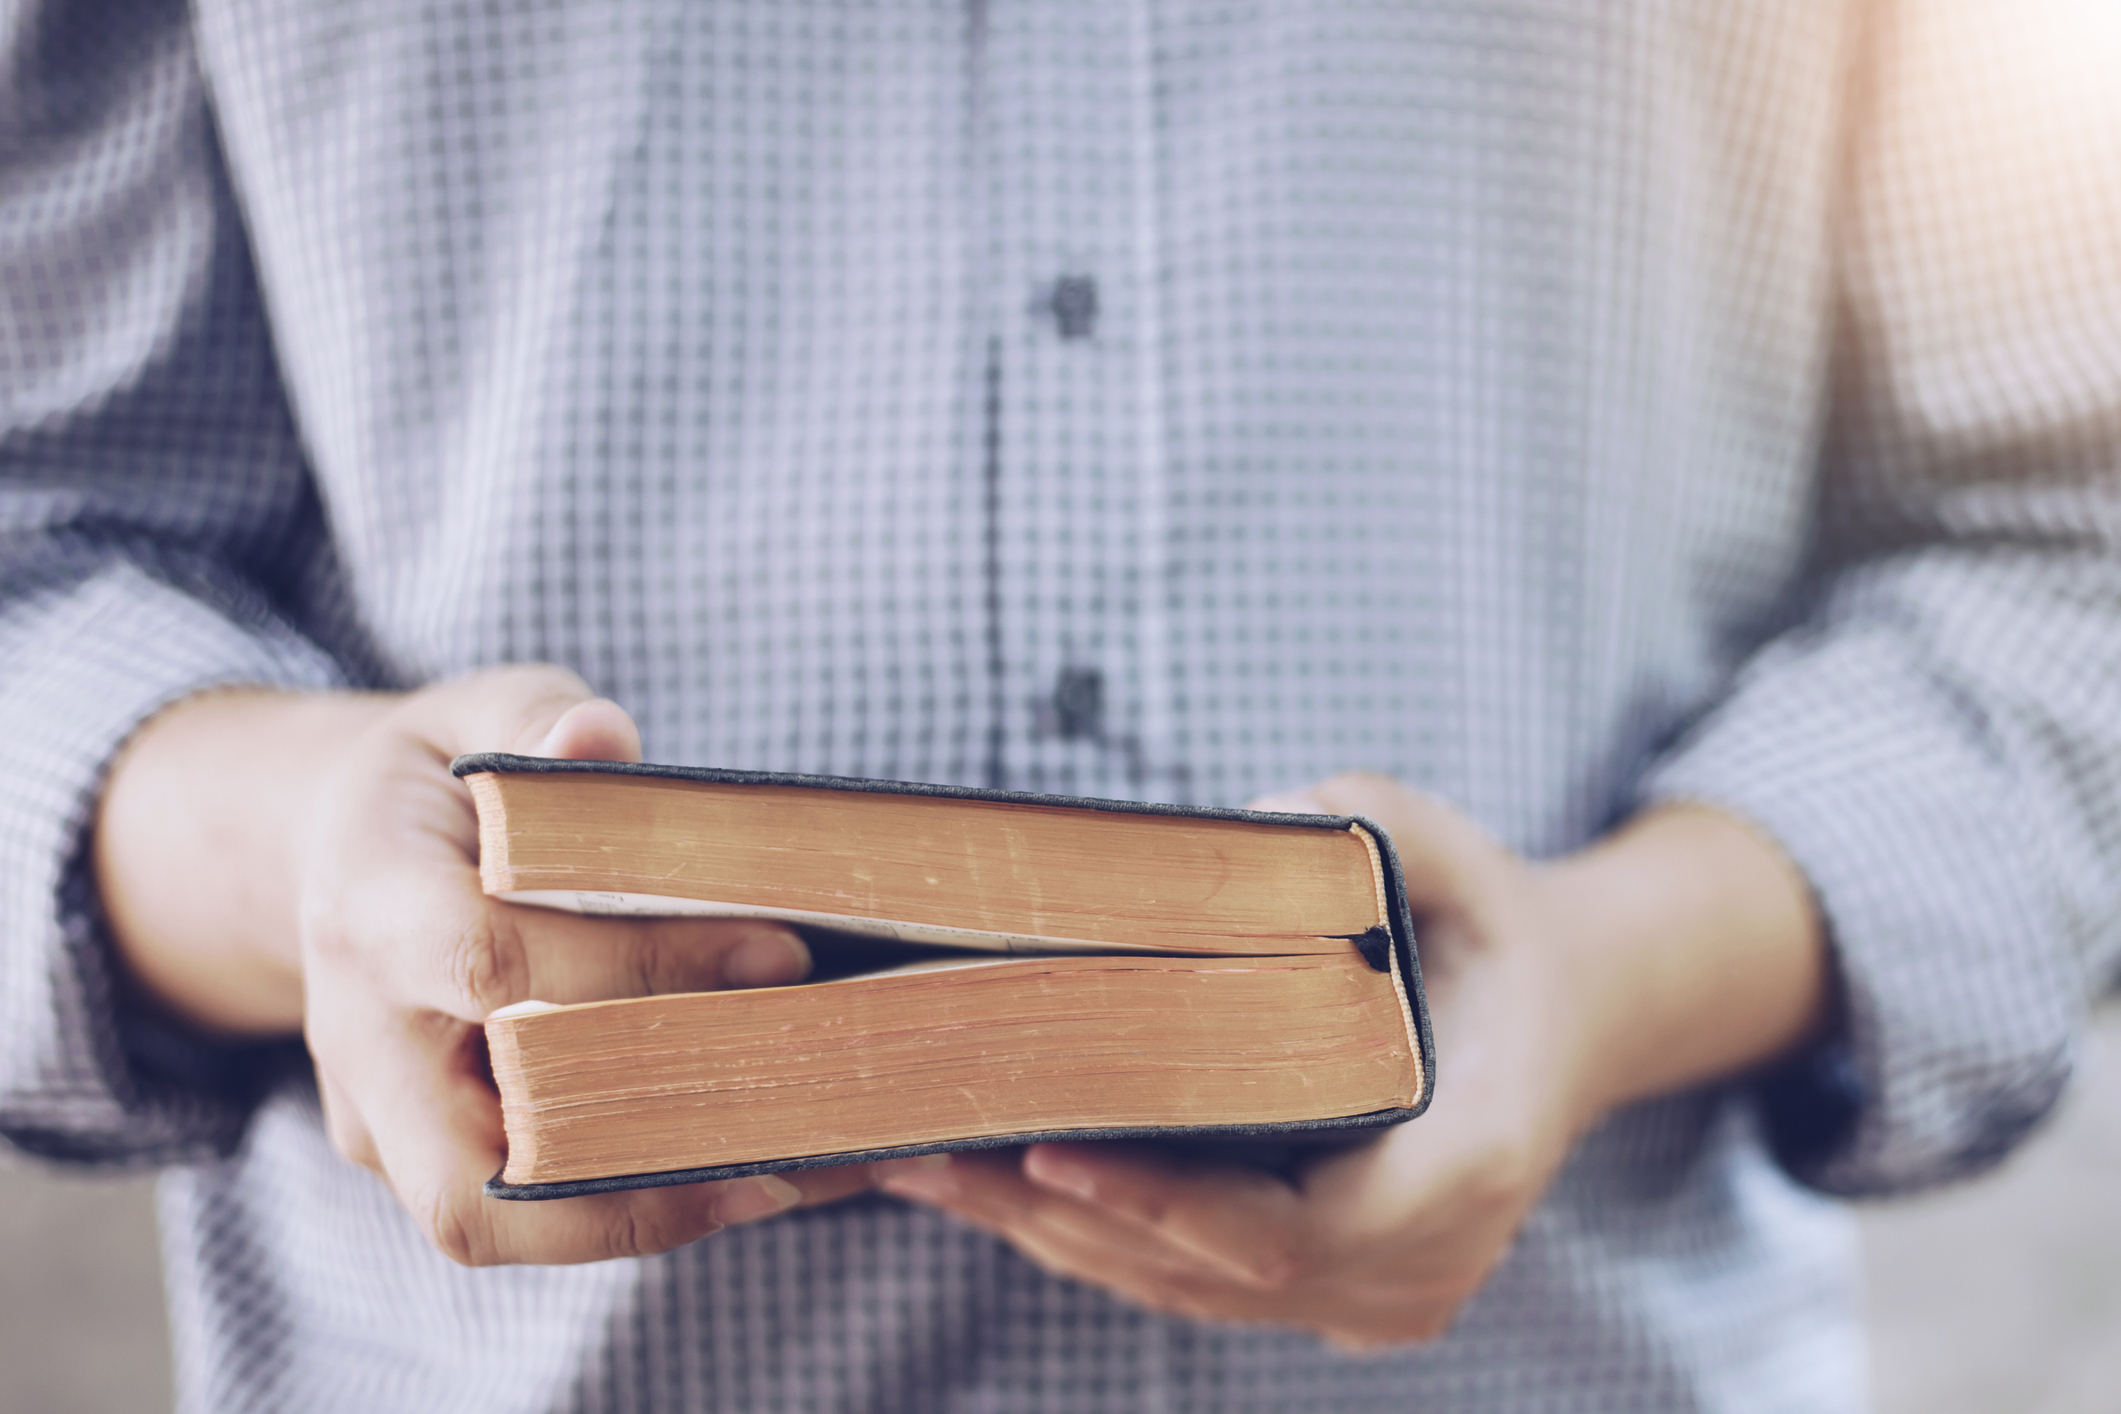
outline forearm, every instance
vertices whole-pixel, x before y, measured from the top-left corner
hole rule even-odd
[[[311,694],[247,690],[206,693],[178,703],[146,723],[114,762],[102,797],[94,833],[94,875],[118,952],[133,982],[155,1003],[208,1033],[252,1036],[294,1033],[302,1024],[296,856],[318,767],[386,711],[395,698],[368,694]]]
[[[1670,805],[1640,816],[1596,845],[1538,871],[1557,926],[1548,934],[1570,988],[1581,1000],[1586,1056],[1580,1107],[1587,1119],[1629,1102],[1740,1074],[1791,1054],[1825,1029],[1831,1009],[1832,971],[1817,911],[1805,879],[1768,838],[1735,816],[1701,805]]]

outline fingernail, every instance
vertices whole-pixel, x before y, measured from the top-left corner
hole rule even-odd
[[[725,1225],[731,1226],[755,1221],[786,1211],[801,1201],[802,1193],[794,1184],[776,1176],[768,1175],[735,1182],[722,1192],[715,1205],[715,1216]]]
[[[784,985],[800,981],[810,971],[811,959],[807,948],[794,933],[776,928],[756,932],[737,945],[724,959],[723,978],[725,985],[738,989]]]
[[[1025,1174],[1041,1186],[1064,1192],[1084,1201],[1093,1200],[1096,1195],[1096,1177],[1088,1168],[1049,1149],[1041,1147],[1032,1150],[1027,1156],[1024,1167]]]

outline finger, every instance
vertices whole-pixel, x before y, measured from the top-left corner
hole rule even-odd
[[[486,897],[469,868],[437,868],[415,859],[376,868],[311,926],[312,950],[344,958],[402,1006],[439,1011],[464,1021],[480,1022],[497,1009],[530,999],[563,1004],[629,997],[791,984],[809,973],[810,955],[798,936],[784,925],[763,920],[599,918],[500,902]]]
[[[454,865],[476,871],[478,849],[477,817],[468,787],[448,773],[452,758],[472,751],[535,750],[549,742],[573,750],[621,749],[632,723],[614,703],[597,708],[591,691],[574,674],[544,665],[486,671],[412,695],[376,729],[363,736],[354,762],[328,775],[315,817],[323,823],[316,840],[326,859],[338,867],[326,875],[358,880],[389,863],[417,855],[442,868]]]
[[[1432,1341],[1446,1333],[1473,1293],[1470,1289],[1424,1289],[1417,1285],[1393,1281],[1342,1280],[1322,1289],[1307,1290],[1303,1324],[1342,1351],[1358,1353]]]
[[[1056,1223],[1078,1227],[1088,1240],[1103,1240],[1176,1265],[1194,1265],[1192,1257],[1175,1251],[1159,1253],[1160,1244],[1152,1239],[1145,1241],[1132,1225],[1067,1195],[1041,1187],[1024,1176],[1020,1151],[978,1151],[953,1155],[936,1155],[871,1164],[879,1185],[887,1192],[947,1210],[991,1231],[1015,1231],[1039,1223]]]
[[[801,981],[810,972],[811,956],[799,936],[787,926],[764,920],[677,920],[629,921],[577,918],[563,914],[515,920],[527,959],[529,999],[565,1003],[657,995],[789,985]],[[534,913],[501,904],[511,912]]]
[[[1020,1172],[1020,1155],[1014,1151],[977,1151],[950,1155],[934,1155],[872,1163],[869,1168],[880,1189],[895,1196],[947,1211],[987,1230],[1003,1235],[1043,1208],[1075,1203],[1072,1199],[1048,1193],[1029,1183]]]
[[[1397,1128],[1373,1143],[1317,1159],[1298,1177],[1308,1205],[1320,1215],[1320,1244],[1343,1255],[1337,1268],[1345,1286],[1381,1285],[1453,1308],[1477,1290],[1507,1251],[1538,1187],[1515,1162],[1500,1157],[1482,1135],[1483,1118],[1459,1104],[1435,1116],[1442,1127],[1426,1132]]]
[[[652,1254],[687,1243],[731,1225],[770,1216],[801,1202],[802,1191],[781,1177],[768,1177],[541,1202],[514,1202],[487,1198],[482,1187],[506,1158],[497,1102],[486,1080],[474,1030],[436,1017],[400,1017],[394,1045],[376,1048],[360,1079],[342,1076],[342,1093],[352,1093],[365,1110],[386,1178],[436,1248],[462,1264],[478,1266],[506,1263],[564,1264]]]
[[[1323,1279],[1264,1289],[1192,1263],[1166,1260],[1158,1243],[1118,1240],[1067,1222],[1062,1208],[991,1203],[978,1185],[967,1185],[949,1212],[1002,1239],[1049,1274],[1100,1287],[1144,1309],[1194,1319],[1310,1330],[1345,1350],[1358,1351],[1432,1339],[1447,1327],[1464,1295],[1437,1300],[1404,1289]]]
[[[1039,1231],[1065,1236],[1086,1250],[1105,1250],[1133,1265],[1144,1264],[1160,1270],[1190,1272],[1217,1280],[1261,1284],[1255,1274],[1197,1246],[1172,1240],[1170,1235],[1049,1185],[1028,1178],[1023,1160],[1013,1154],[977,1153],[955,1155],[946,1169],[907,1170],[899,1165],[882,1165],[881,1186],[891,1192],[939,1207],[989,1230],[1016,1237]]]
[[[641,760],[641,741],[638,729],[630,715],[615,702],[605,698],[593,698],[570,706],[551,726],[531,754],[569,760],[636,762]]]
[[[413,734],[427,740],[445,762],[456,755],[484,751],[505,751],[577,760],[640,761],[641,745],[638,727],[622,706],[598,695],[576,674],[551,664],[525,664],[478,671],[416,695],[417,714],[406,722]]]
[[[1036,1266],[1051,1275],[1096,1286],[1142,1309],[1192,1320],[1292,1326],[1301,1323],[1287,1296],[1265,1294],[1218,1276],[1161,1262],[1152,1253],[1085,1239],[1081,1234],[1047,1223],[1029,1221],[996,1233]]]
[[[1278,1325],[1315,1331],[1346,1349],[1359,1349],[1429,1339],[1442,1330],[1466,1293],[1454,1290],[1437,1299],[1393,1284],[1341,1280],[1337,1274],[1266,1289],[1202,1263],[1124,1221],[1062,1195],[1039,1192],[1005,1155],[959,1155],[940,1171],[924,1160],[875,1165],[884,1190],[931,1204],[1010,1243],[1029,1260],[1055,1275],[1096,1285],[1142,1307],[1189,1318]]]
[[[1140,1232],[1137,1226],[1068,1196],[1044,1189],[1026,1179],[1015,1154],[974,1153],[956,1155],[945,1165],[940,1156],[872,1165],[881,1188],[892,1194],[938,1208],[1012,1242],[1052,1241],[1078,1253],[1070,1273],[1091,1279],[1102,1269],[1203,1275],[1217,1281],[1230,1280],[1228,1274],[1206,1268],[1197,1257]]]
[[[1033,1222],[1000,1234],[1028,1259],[1051,1274],[1097,1286],[1146,1309],[1197,1320],[1300,1329],[1314,1333],[1345,1352],[1363,1352],[1433,1340],[1448,1328],[1464,1299],[1459,1294],[1440,1300],[1394,1287],[1354,1285],[1320,1281],[1264,1291],[1189,1268],[1165,1267],[1143,1254],[1090,1242],[1062,1227]]]
[[[1022,1172],[1041,1188],[1066,1194],[1139,1228],[1239,1279],[1262,1286],[1283,1285],[1316,1266],[1323,1255],[1300,1192],[1275,1175],[1240,1164],[1199,1161],[1148,1146],[1095,1143],[1045,1143],[1028,1149]]]
[[[799,1189],[802,1195],[799,1206],[808,1207],[831,1203],[871,1190],[875,1185],[867,1165],[853,1164],[789,1172],[781,1176]]]
[[[1011,1212],[972,1203],[964,1219],[1003,1238],[1044,1271],[1100,1287],[1144,1308],[1197,1320],[1274,1325],[1312,1331],[1344,1350],[1359,1351],[1428,1340],[1442,1333],[1471,1291],[1457,1288],[1431,1293],[1406,1284],[1345,1281],[1336,1274],[1265,1288],[1191,1261],[1169,1261],[1161,1244],[1133,1239],[1111,1226],[1100,1229],[1070,1221],[1067,1208],[1042,1206]]]

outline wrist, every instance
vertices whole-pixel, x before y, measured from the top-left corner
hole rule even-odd
[[[1624,923],[1611,912],[1603,890],[1588,872],[1568,866],[1566,862],[1528,864],[1527,893],[1537,925],[1528,935],[1538,940],[1539,991],[1547,1001],[1544,1025],[1559,1052],[1554,1069],[1560,1088],[1556,1102],[1571,1143],[1633,1097],[1624,1076],[1631,1071],[1627,966],[1622,956],[1627,937]]]
[[[1807,881],[1775,843],[1744,820],[1712,807],[1682,803],[1650,810],[1584,851],[1534,870],[1560,995],[1568,1006],[1582,1061],[1572,1109],[1585,1128],[1624,1104],[1741,1075],[1782,1058],[1818,1036],[1826,1017],[1830,970],[1822,928]]]
[[[261,687],[207,691],[174,704],[142,725],[113,762],[98,807],[91,850],[96,884],[121,965],[144,998],[199,1030],[231,1036],[269,1036],[296,1032],[302,1019],[297,884],[319,764],[380,717],[393,699],[364,693],[298,694]]]

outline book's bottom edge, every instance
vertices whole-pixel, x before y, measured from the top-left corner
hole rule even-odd
[[[497,1174],[483,1186],[488,1197],[514,1201],[538,1201],[579,1197],[626,1190],[698,1183],[959,1151],[1021,1146],[1047,1141],[1291,1139],[1388,1126],[1417,1117],[1426,1109],[1429,1096],[1425,1092],[1419,1104],[1342,1117],[1248,1125],[1159,1126],[1035,1131],[750,1163],[536,1184],[509,1184]]]

